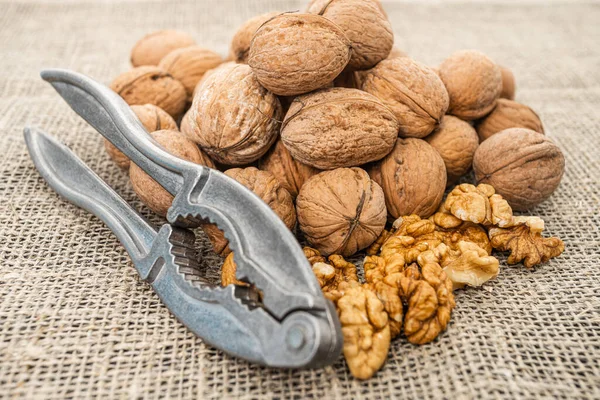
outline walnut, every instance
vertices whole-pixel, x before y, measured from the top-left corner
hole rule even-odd
[[[494,134],[509,128],[526,128],[543,134],[544,131],[542,123],[538,115],[529,107],[511,100],[503,99],[499,99],[496,106],[493,111],[480,121],[477,125],[477,131],[480,142],[485,140]]]
[[[229,54],[230,59],[238,63],[246,63],[252,39],[257,29],[266,22],[272,18],[282,13],[279,12],[271,12],[265,14],[259,15],[252,18],[245,22],[237,31],[234,35],[231,44]]]
[[[251,42],[248,61],[258,80],[262,85],[277,95],[290,96],[309,92],[324,87],[333,81],[347,65],[352,53],[350,42],[340,27],[327,19],[318,15],[306,14],[282,14],[271,19],[258,28]]]
[[[240,281],[236,278],[236,271],[237,267],[234,261],[234,254],[230,253],[225,259],[221,269],[221,286],[227,286],[231,284],[243,286],[250,286],[248,283]]]
[[[322,256],[320,252],[317,250],[313,248],[306,246],[303,249],[304,254],[308,260],[311,265],[313,265],[318,262],[325,263],[327,262],[326,258]]]
[[[351,69],[362,70],[370,68],[388,56],[394,42],[394,37],[391,25],[377,0],[312,0],[307,12],[323,16],[339,26],[350,40],[353,51],[348,65]]]
[[[158,65],[161,59],[173,50],[194,45],[195,41],[191,36],[184,32],[176,30],[160,30],[151,33],[145,36],[136,43],[131,52],[131,64],[135,67],[146,65]]]
[[[500,67],[502,78],[502,91],[499,98],[502,98],[512,100],[515,98],[515,94],[516,88],[515,78],[511,70],[505,67],[501,66]]]
[[[404,215],[415,214],[423,217],[427,217],[436,211],[443,198],[447,178],[444,162],[438,152],[425,141],[420,139],[409,138],[407,139],[398,139],[392,152],[369,168],[369,173],[373,180],[381,186],[385,195],[385,200],[388,212],[392,217],[397,218]]]
[[[210,50],[197,46],[189,46],[191,47],[179,48],[169,53],[160,61],[159,66],[161,68],[183,84],[187,94],[187,100],[191,102],[194,90],[197,84],[206,72],[220,65],[223,61],[220,55]]]
[[[174,197],[135,164],[131,163],[129,171],[131,182],[134,190],[143,203],[156,213],[164,217],[166,215]],[[195,144],[183,136],[179,131],[173,130],[160,130],[151,133],[151,135],[164,149],[175,156],[185,160],[206,166],[214,169],[214,165],[208,156],[201,151]]]
[[[301,163],[293,158],[280,139],[259,161],[258,165],[259,169],[271,172],[285,189],[291,194],[293,198],[296,198],[300,189],[309,178],[320,172],[318,169]]]
[[[234,179],[255,193],[268,205],[269,205],[282,220],[290,230],[294,228],[296,223],[296,214],[292,198],[288,191],[282,187],[274,176],[270,172],[258,170],[254,167],[243,168],[235,168],[225,171],[226,175]],[[223,256],[228,255],[231,251],[228,246],[228,242],[221,231],[213,224],[203,224],[202,228],[212,243],[214,251]]]
[[[203,82],[197,90],[190,112],[193,132],[189,138],[198,144],[217,162],[229,165],[246,165],[260,158],[276,140],[282,114],[281,106],[277,97],[260,85],[247,65],[229,63],[215,69]]]
[[[147,131],[152,132],[160,130],[177,130],[177,125],[174,119],[166,112],[158,107],[151,104],[147,104],[143,105],[133,105],[131,108]],[[104,142],[105,148],[108,154],[119,167],[123,169],[128,169],[130,164],[129,158],[108,141],[105,138]]]
[[[186,105],[186,92],[184,86],[170,75],[158,67],[152,66],[142,66],[133,69],[120,75],[110,84],[110,88],[118,94],[130,105],[137,105],[152,104],[159,107],[176,119],[183,113]]]
[[[384,229],[380,235],[366,250],[366,254],[369,255],[373,255],[377,254],[380,250],[382,245],[385,243],[392,233],[392,232],[385,229]]]
[[[560,149],[548,138],[534,131],[522,128],[511,128],[498,133],[481,143],[474,156],[473,166],[478,183],[485,183],[494,187],[497,193],[507,200],[513,210],[526,210],[546,200],[558,186],[563,175],[565,163],[564,157]]]
[[[183,116],[180,123],[180,129],[181,133],[185,136],[189,138],[193,135],[193,128],[192,121],[191,116],[192,118],[192,114],[189,109]]]
[[[442,118],[440,125],[428,136],[424,139],[441,155],[446,168],[448,184],[455,182],[471,169],[474,154],[479,144],[477,133],[473,127],[467,122],[461,120],[453,116],[447,115]]]
[[[282,142],[294,158],[300,162],[321,169],[332,169],[359,165],[381,159],[392,150],[398,134],[398,123],[392,112],[374,96],[356,89],[332,88],[297,97],[286,114],[281,130]]]
[[[339,289],[341,284],[344,282],[348,283],[359,282],[356,266],[354,264],[347,261],[340,255],[330,255],[328,258],[329,264],[322,262],[316,262],[312,267],[313,271],[317,277],[322,290],[325,296],[333,301],[335,301],[340,295]],[[331,269],[326,268],[325,265],[328,265]]]
[[[362,80],[361,89],[376,96],[393,111],[400,123],[400,136],[422,138],[431,133],[438,124],[448,108],[449,102],[448,94],[442,82],[436,73],[430,68],[407,57],[383,60],[370,70],[366,72]]]
[[[309,244],[325,255],[334,254],[351,255],[368,246],[377,239],[384,228],[386,220],[386,212],[383,192],[379,186],[371,180],[366,172],[359,168],[343,168],[334,170],[323,172],[309,179],[301,189],[296,202],[299,226]]]
[[[502,90],[502,75],[499,67],[483,53],[474,50],[458,51],[449,57],[439,66],[439,75],[447,89],[450,100],[448,113],[466,120],[472,120],[480,118],[486,115],[494,108]]]
[[[477,287],[482,285],[486,282],[497,277],[499,269],[499,261],[494,257],[489,255],[488,252],[476,244],[468,241],[459,241],[457,250],[453,250],[444,244],[441,244],[435,249],[436,255],[439,254],[439,262],[447,276],[452,282],[454,290],[469,286]]]
[[[535,217],[531,218],[522,218],[517,220],[514,226],[505,228],[493,227],[488,231],[492,246],[499,251],[510,251],[511,253],[507,260],[508,264],[514,264],[522,262],[525,267],[530,268],[538,264],[546,262],[550,259],[559,256],[564,250],[564,245],[563,241],[556,237],[546,238],[541,235],[543,228],[543,222],[538,218]]]

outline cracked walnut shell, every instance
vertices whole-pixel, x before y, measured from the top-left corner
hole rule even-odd
[[[442,119],[440,124],[431,135],[427,136],[425,140],[439,153],[443,160],[446,168],[448,185],[455,182],[462,176],[466,174],[471,168],[474,154],[479,144],[477,133],[473,127],[467,122],[463,121],[456,117],[449,115],[445,115]]]
[[[472,120],[480,118],[486,115],[494,108],[502,90],[502,76],[500,68],[490,59],[481,52],[473,50],[467,50],[454,53],[442,62],[439,67],[439,75],[447,90],[450,101],[448,113],[465,120]]]
[[[167,113],[158,107],[151,104],[146,104],[144,105],[135,105],[131,106],[132,111],[134,112],[144,127],[148,132],[152,132],[160,130],[177,130],[177,125],[174,119]],[[119,167],[123,169],[128,169],[130,165],[130,159],[113,145],[108,140],[104,139],[105,148],[108,154]]]
[[[440,122],[449,105],[448,94],[443,83],[435,72],[430,68],[407,57],[396,58],[383,60],[370,70],[361,75],[362,84],[361,89],[379,98],[384,104],[390,108],[400,123],[400,129],[399,133],[401,137],[413,137],[422,138],[430,134]]]
[[[172,51],[179,48],[183,48],[194,45],[195,41],[191,36],[184,32],[176,30],[159,30],[146,35],[135,44],[131,52],[131,64],[135,67],[146,65],[158,65],[162,58]]]
[[[397,138],[398,123],[393,113],[374,96],[356,89],[338,88],[331,88],[296,97],[285,117],[281,130],[281,139],[293,158],[304,164],[320,169],[331,169],[361,165],[382,158],[391,151]]]
[[[120,75],[111,82],[110,88],[118,94],[130,105],[137,105],[152,104],[160,107],[176,120],[183,112],[186,105],[186,92],[184,86],[161,68],[153,66],[142,66],[133,69]]]
[[[538,115],[529,107],[511,100],[503,99],[499,99],[496,106],[493,111],[480,121],[478,123],[476,128],[481,142],[487,139],[494,134],[509,128],[525,128],[530,129],[539,133],[544,133],[543,125]]]
[[[548,198],[558,186],[564,172],[565,160],[560,148],[544,135],[528,129],[520,128],[511,128],[495,134],[479,145],[474,157],[473,166],[478,183],[485,183],[491,185],[510,205],[512,209],[520,211],[528,209],[540,203]]]
[[[309,92],[324,87],[332,82],[339,75],[349,62],[352,52],[351,44],[340,27],[327,19],[318,15],[306,14],[282,14],[269,20],[258,28],[252,40],[250,48],[248,62],[260,83],[266,88],[277,95],[290,96]]]
[[[444,161],[437,151],[424,140],[412,138],[398,139],[392,152],[382,159],[371,166],[369,172],[371,178],[382,187],[388,212],[392,217],[397,218],[404,215],[416,214],[423,217],[427,217],[435,212],[443,198],[447,179]]]
[[[358,70],[369,69],[388,56],[394,42],[394,37],[391,25],[377,0],[313,0],[307,9],[309,13],[321,15],[339,26],[350,41],[353,51],[348,65],[349,69]]]
[[[257,29],[270,19],[282,13],[279,12],[271,12],[256,16],[248,20],[241,26],[238,29],[234,35],[231,42],[229,54],[229,59],[230,59],[238,63],[247,63],[248,55],[252,39]]]
[[[376,240],[384,228],[386,220],[386,212],[383,192],[378,184],[372,181],[364,170],[357,168],[342,168],[334,170],[323,172],[312,177],[301,187],[297,202],[297,210],[299,226],[309,244],[325,255],[336,253],[345,256],[349,256],[366,247]]]
[[[190,116],[193,133],[189,137],[217,162],[228,165],[246,165],[260,158],[276,140],[282,114],[281,104],[276,96],[261,86],[248,66],[244,64],[227,63],[213,70],[196,91],[190,112]]]

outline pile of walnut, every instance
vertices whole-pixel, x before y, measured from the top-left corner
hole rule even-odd
[[[234,35],[228,59],[200,46],[186,33],[166,29],[143,37],[131,51],[132,69],[117,77],[110,85],[132,108],[144,126],[167,151],[186,160],[221,170],[259,195],[311,248],[305,250],[326,296],[337,305],[345,337],[344,354],[353,375],[366,380],[383,365],[392,338],[402,334],[413,344],[431,343],[446,328],[455,304],[453,290],[465,286],[479,286],[498,275],[499,264],[491,250],[510,251],[508,263],[520,263],[530,267],[560,254],[564,246],[559,239],[542,237],[543,221],[536,217],[513,216],[512,210],[525,211],[547,199],[558,186],[564,172],[564,158],[559,148],[545,135],[540,118],[529,107],[514,101],[515,85],[513,74],[477,50],[455,52],[434,68],[413,60],[395,47],[392,28],[378,0],[313,0],[303,14],[274,12],[248,20]],[[173,197],[107,141],[106,150],[119,166],[128,170],[134,190],[148,207],[164,217]],[[220,229],[207,223],[201,227],[212,242],[215,251],[226,258],[223,269],[222,284],[248,284],[236,280],[234,258]],[[365,249],[364,282],[359,281],[356,267],[343,259]],[[472,169],[478,186],[465,184],[454,187],[444,201],[444,192]],[[385,230],[387,223],[395,220],[391,230]]]

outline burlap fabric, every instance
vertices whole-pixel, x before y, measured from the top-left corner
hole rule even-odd
[[[432,344],[416,347],[399,338],[392,344],[387,364],[374,378],[364,383],[351,378],[342,360],[325,369],[296,371],[263,368],[229,357],[203,343],[172,317],[146,283],[140,281],[124,249],[98,219],[58,198],[38,175],[27,154],[21,134],[26,123],[43,128],[63,140],[124,197],[143,210],[124,174],[106,157],[100,136],[75,114],[37,74],[44,67],[66,67],[106,82],[128,68],[129,48],[147,31],[174,26],[194,34],[199,43],[225,53],[234,29],[250,16],[271,10],[296,10],[305,7],[302,1],[259,1],[209,0],[174,4],[160,1],[66,2],[0,1],[0,397],[55,398],[292,398],[600,398],[600,218],[598,214],[600,203],[600,5],[591,2],[533,3],[522,5],[513,1],[490,3],[385,2],[400,47],[419,60],[434,65],[455,49],[478,48],[514,70],[518,81],[518,100],[532,106],[541,116],[548,135],[564,150],[567,166],[563,182],[552,198],[532,212],[545,218],[548,233],[564,238],[567,249],[560,258],[531,270],[504,264],[498,279],[480,290],[465,290],[457,293],[457,306],[447,332]],[[210,276],[217,275],[220,261],[201,240],[203,262]]]

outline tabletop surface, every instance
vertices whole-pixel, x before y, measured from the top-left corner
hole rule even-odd
[[[108,160],[100,136],[72,111],[39,76],[40,69],[50,67],[70,68],[106,83],[129,67],[129,50],[144,33],[161,28],[178,28],[192,33],[200,44],[225,54],[236,27],[251,16],[270,11],[303,10],[303,1],[108,1],[0,1],[0,398],[197,398],[201,399],[242,398],[600,398],[600,45],[600,3],[588,1],[565,2],[467,1],[383,1],[395,31],[396,45],[418,60],[433,66],[457,49],[476,48],[513,70],[517,80],[517,100],[532,107],[541,116],[547,134],[565,152],[566,170],[561,186],[549,200],[529,212],[545,219],[547,233],[565,240],[565,254],[530,271],[519,265],[508,267],[502,257],[500,276],[482,289],[468,289],[456,293],[457,305],[447,331],[429,345],[413,346],[401,337],[392,343],[387,363],[372,379],[362,382],[352,378],[342,359],[329,368],[296,371],[267,369],[228,356],[203,343],[172,317],[147,284],[139,279],[123,247],[98,219],[60,199],[37,174],[27,154],[21,132],[26,124],[40,127],[65,142],[123,196],[148,216],[148,212],[136,199],[126,174]],[[221,260],[212,254],[205,238],[199,244],[207,274],[216,278]]]

